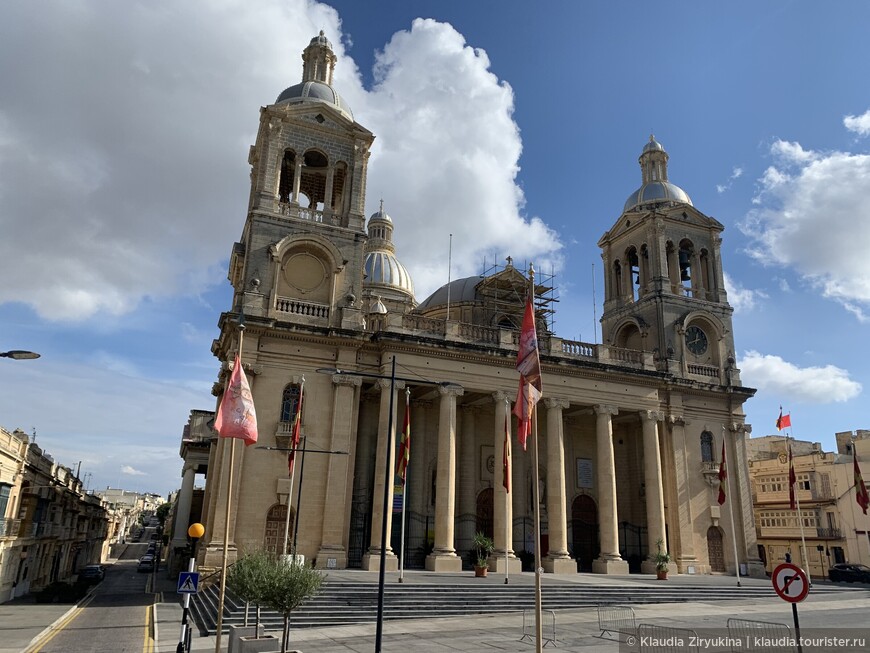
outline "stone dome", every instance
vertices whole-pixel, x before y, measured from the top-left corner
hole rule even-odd
[[[675,202],[693,205],[691,200],[687,193],[678,186],[666,181],[653,181],[643,185],[629,196],[625,203],[623,211],[627,212],[640,205],[663,202]]]
[[[349,105],[329,84],[315,80],[310,80],[292,86],[284,90],[278,97],[275,103],[279,104],[283,103],[322,102],[333,106],[349,119],[354,120],[353,114]]]
[[[413,297],[414,289],[411,277],[404,266],[392,252],[384,250],[375,250],[366,254],[364,262],[364,275],[363,288],[389,288],[398,290]]]
[[[450,298],[451,303],[468,302],[477,300],[477,286],[484,278],[480,276],[473,276],[454,280],[449,283],[442,286],[435,291],[426,299],[418,305],[417,311],[420,312],[447,304],[448,294]]]

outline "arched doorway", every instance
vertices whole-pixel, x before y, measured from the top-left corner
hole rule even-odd
[[[573,554],[577,561],[579,571],[592,572],[592,563],[599,553],[599,530],[597,514],[597,507],[594,500],[589,495],[578,495],[572,503],[572,524]]]
[[[481,532],[488,537],[492,538],[494,533],[493,530],[493,488],[488,488],[481,491],[477,496],[476,511],[476,532]]]
[[[710,527],[707,532],[707,541],[708,555],[711,571],[716,572],[726,572],[724,554],[722,531],[716,527]]]
[[[284,553],[284,534],[286,526],[287,514],[287,506],[284,504],[275,504],[269,510],[267,514],[265,531],[264,548],[267,552],[278,554]],[[291,510],[289,529],[289,543],[286,551],[290,552],[292,545],[295,517],[295,510]]]

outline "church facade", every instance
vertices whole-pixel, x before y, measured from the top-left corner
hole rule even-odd
[[[551,288],[546,277],[535,280],[538,336],[545,393],[538,407],[539,488],[533,487],[532,457],[513,441],[510,493],[502,485],[505,421],[517,432],[511,412],[519,381],[514,362],[530,272],[507,263],[478,276],[455,280],[418,303],[411,279],[392,245],[395,223],[382,206],[366,220],[366,172],[374,135],[360,124],[331,84],[336,57],[322,32],[303,52],[303,79],[261,110],[259,132],[250,152],[251,193],[241,238],[233,245],[228,277],[234,289],[233,305],[221,316],[212,351],[223,364],[215,395],[221,397],[239,342],[238,317],[245,315],[242,363],[251,384],[259,426],[259,446],[235,446],[233,484],[228,488],[230,440],[212,440],[202,519],[207,529],[200,549],[201,565],[219,567],[225,534],[233,557],[250,549],[295,550],[321,568],[379,568],[383,548],[388,571],[398,567],[401,502],[405,503],[404,567],[456,572],[468,565],[472,536],[480,530],[495,539],[491,569],[518,571],[538,546],[548,573],[654,571],[650,558],[661,540],[679,573],[732,572],[738,563],[751,573],[764,573],[758,557],[746,457],[748,432],[741,405],[755,393],[740,383],[720,255],[722,224],[697,210],[686,193],[668,180],[668,154],[652,136],[639,157],[643,182],[599,241],[605,265],[605,298],[601,344],[566,340],[546,328]],[[412,442],[405,489],[395,481],[395,455],[407,406]],[[287,451],[300,394],[305,454],[297,457],[293,488],[288,477]],[[726,505],[717,503],[722,442],[729,468]],[[532,520],[535,494],[540,496],[541,534],[536,539]],[[226,519],[227,496],[233,508]]]

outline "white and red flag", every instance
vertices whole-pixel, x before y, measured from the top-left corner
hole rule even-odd
[[[300,384],[299,393],[291,434],[290,452],[288,454],[288,473],[292,478],[295,462],[296,454],[300,444],[301,434],[302,411],[304,392],[304,379],[302,384]]]
[[[527,439],[531,431],[531,418],[535,406],[542,396],[542,389],[541,370],[533,304],[533,298],[528,297],[526,304],[520,337],[516,368],[520,373],[520,379],[517,397],[513,412],[518,417],[518,439],[525,452]]]
[[[221,438],[242,438],[247,446],[256,443],[258,438],[256,415],[252,393],[238,354],[236,354],[232,373],[223,394],[217,413],[215,421],[215,429]]]
[[[507,493],[510,493],[511,454],[510,429],[509,415],[505,414],[505,437],[503,455],[503,485]]]

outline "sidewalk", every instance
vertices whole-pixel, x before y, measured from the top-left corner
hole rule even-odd
[[[520,640],[524,631],[522,612],[497,615],[476,615],[458,618],[425,618],[383,622],[383,648],[385,652],[443,653],[461,651],[525,652],[534,650],[534,643]],[[728,618],[733,617],[792,624],[791,606],[776,597],[716,602],[716,588],[733,587],[736,579],[726,576],[672,576],[668,584],[709,585],[711,593],[709,602],[634,605],[638,623],[665,623],[673,627],[701,629],[724,628]],[[38,604],[30,597],[0,605],[0,653],[20,653],[58,627],[77,606],[66,604]],[[802,628],[823,628],[832,632],[864,624],[870,604],[870,588],[860,590],[810,595],[799,607]],[[544,637],[551,638],[554,615],[558,650],[619,652],[619,644],[600,639],[595,608],[544,612]],[[376,625],[372,624],[291,630],[291,649],[312,653],[336,653],[371,652],[374,648]],[[166,578],[162,569],[145,588],[154,595],[152,618],[154,641],[143,649],[155,653],[175,653],[179,639],[182,610],[175,579]],[[657,581],[645,576],[606,577],[587,575],[544,577],[544,582],[609,584],[624,585],[626,589]],[[474,582],[468,574],[439,574],[406,572],[406,583]],[[376,572],[340,571],[329,573],[333,579],[377,583]],[[195,629],[191,643],[193,651],[215,651],[215,637],[201,637]],[[526,573],[511,577],[511,584],[534,584],[534,575]],[[742,579],[744,584],[769,584],[769,580]],[[226,651],[229,638],[225,635],[222,639],[222,650]],[[527,628],[534,621],[533,613],[527,613]],[[387,583],[396,583],[395,574],[388,574]]]

